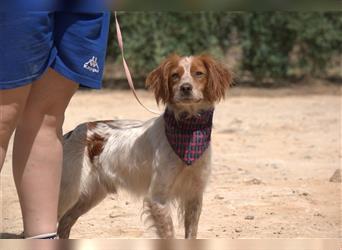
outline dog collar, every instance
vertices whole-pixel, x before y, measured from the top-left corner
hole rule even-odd
[[[209,146],[211,139],[212,124],[213,118],[214,109],[209,110],[201,112],[198,115],[190,117],[188,113],[182,113],[179,117],[179,119],[176,118],[173,112],[168,109],[167,108],[164,114],[165,126],[165,131],[167,139],[175,153],[189,166],[193,164],[196,160],[200,158]]]

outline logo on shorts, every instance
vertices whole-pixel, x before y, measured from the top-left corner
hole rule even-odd
[[[99,73],[99,67],[97,61],[97,57],[93,56],[89,61],[85,63],[83,67],[88,70],[94,73]]]

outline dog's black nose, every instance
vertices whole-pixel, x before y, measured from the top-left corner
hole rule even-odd
[[[192,91],[193,88],[191,84],[189,83],[185,83],[181,85],[180,88],[180,89],[183,93],[188,94]]]

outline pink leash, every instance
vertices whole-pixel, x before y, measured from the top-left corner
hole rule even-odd
[[[130,71],[124,56],[124,49],[122,36],[120,26],[117,18],[117,14],[115,10],[114,15],[115,13],[115,17],[117,36],[118,44],[120,48],[122,57],[123,64],[127,80],[128,80],[128,83],[133,93],[133,94],[138,102],[143,108],[152,113],[160,115],[160,113],[161,112],[155,111],[145,106],[140,100],[136,92]]]

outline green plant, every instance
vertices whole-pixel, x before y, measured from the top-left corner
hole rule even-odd
[[[130,66],[133,70],[135,77],[142,78],[168,55],[172,53],[178,53],[182,55],[188,55],[202,53],[210,53],[219,58],[224,60],[224,55],[233,44],[241,47],[243,54],[238,74],[242,75],[248,71],[257,83],[270,79],[286,79],[293,76],[294,69],[298,69],[299,75],[324,76],[327,67],[333,56],[342,56],[342,13],[338,12],[231,12],[221,11],[219,12],[119,12],[119,20],[121,25],[125,47],[125,53]],[[108,57],[116,60],[121,59],[116,41],[116,34],[114,21],[112,17],[108,53]],[[291,60],[292,53],[296,55],[296,60]]]

